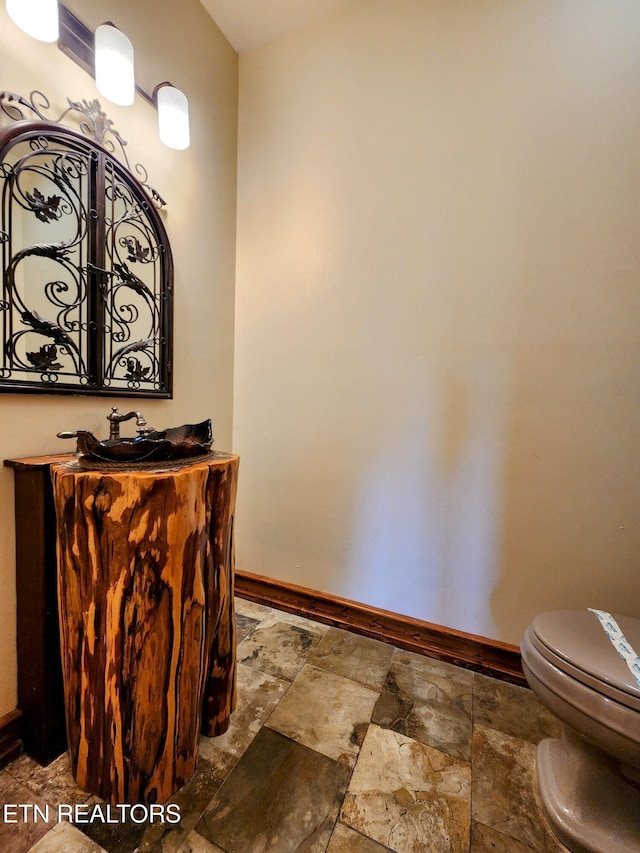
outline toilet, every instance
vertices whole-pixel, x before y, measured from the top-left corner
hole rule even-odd
[[[538,745],[537,770],[542,805],[553,831],[565,846],[576,853],[640,853],[640,683],[634,669],[634,654],[640,653],[640,619],[609,614],[594,610],[549,611],[536,616],[524,635],[521,643],[522,663],[527,682],[540,701],[563,722],[561,738],[544,740]],[[622,643],[614,637],[616,627],[623,633],[627,649],[617,650]]]

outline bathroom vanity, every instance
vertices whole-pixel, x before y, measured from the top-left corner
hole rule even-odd
[[[24,750],[44,764],[69,748],[75,778],[84,789],[113,802],[162,802],[193,775],[200,731],[211,736],[225,732],[235,700],[235,635],[233,601],[233,521],[239,459],[231,454],[211,453],[211,421],[155,431],[137,411],[122,414],[111,408],[109,438],[101,441],[85,429],[57,435],[77,440],[77,455],[5,460],[15,472],[18,696]],[[0,392],[168,399],[172,397],[173,261],[168,235],[159,212],[166,202],[148,183],[145,167],[128,163],[127,144],[97,101],[71,100],[56,119],[44,94],[35,90],[28,98],[6,91],[0,92],[0,148],[2,199],[0,214],[1,295]],[[119,424],[136,417],[136,436],[120,438]]]
[[[74,774],[81,787],[114,802],[162,801],[189,779],[195,768],[199,734],[218,735],[226,730],[235,701],[235,630],[233,604],[233,521],[239,459],[234,454],[214,453],[206,459],[159,464],[149,467],[82,467],[74,456],[6,460],[15,471],[17,551],[19,707],[23,714],[25,749],[44,763],[64,749],[64,708],[66,704],[68,742]],[[57,594],[56,589],[56,538],[58,543]]]

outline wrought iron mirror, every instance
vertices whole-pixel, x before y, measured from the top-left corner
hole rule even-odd
[[[165,202],[148,184],[144,168],[136,165],[137,178],[129,168],[124,141],[96,101],[72,103],[56,121],[47,120],[48,100],[40,93],[32,93],[29,100],[12,93],[0,92],[0,108],[14,123],[0,130],[0,235],[3,273],[0,313],[2,335],[0,359],[0,390],[161,397],[171,397],[173,267],[169,241],[158,210]],[[79,118],[77,131],[61,124],[63,118]]]

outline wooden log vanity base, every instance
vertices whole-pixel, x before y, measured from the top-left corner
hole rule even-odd
[[[235,626],[233,596],[233,521],[239,461],[238,456],[218,453],[203,461],[144,470],[134,468],[87,470],[74,461],[51,465],[57,519],[59,616],[68,742],[74,776],[80,787],[113,803],[163,802],[192,776],[196,764],[200,731],[212,737],[226,731],[235,702]]]

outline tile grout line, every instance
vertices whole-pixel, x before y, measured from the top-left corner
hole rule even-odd
[[[353,766],[349,768],[349,775],[344,793],[339,804],[335,821],[325,849],[327,851],[337,827],[341,823],[352,831],[357,833],[361,837],[380,845],[383,849],[388,850],[393,853],[392,850],[374,839],[358,831],[345,821],[341,821],[341,814],[343,805],[348,793],[348,788],[361,755],[361,749],[372,722],[376,704],[379,699],[391,669],[398,648],[394,646],[394,651],[384,676],[381,680],[381,686],[376,689],[372,688],[367,684],[363,684],[355,680],[339,674],[333,673],[336,677],[359,684],[377,695],[376,702],[374,703],[364,736],[358,750]],[[269,721],[282,701],[293,686],[303,671],[306,666],[325,672],[322,668],[315,666],[309,662],[313,656],[312,654],[309,659],[305,660],[286,690],[280,698],[263,724],[263,725],[270,729]],[[262,623],[261,619],[243,640],[248,638]],[[305,747],[319,755],[327,756],[312,747],[307,746]],[[299,743],[293,738],[288,738],[295,743]],[[279,612],[272,609],[272,612]]]
[[[247,668],[253,669],[261,674],[275,678],[286,684],[286,688],[269,711],[268,715],[260,724],[257,732],[243,749],[225,775],[206,805],[201,810],[192,827],[179,844],[176,852],[192,850],[187,841],[189,833],[194,832],[197,836],[196,828],[206,811],[236,768],[238,763],[249,749],[260,732],[262,728],[267,728],[319,755],[329,759],[334,762],[348,768],[348,775],[342,797],[338,805],[336,817],[324,850],[329,848],[337,828],[341,824],[359,837],[379,846],[383,850],[393,853],[393,849],[365,833],[360,829],[354,827],[346,820],[341,820],[341,813],[356,769],[362,758],[362,748],[372,726],[376,725],[383,729],[395,730],[381,723],[374,723],[376,707],[384,691],[393,666],[413,667],[413,657],[408,661],[398,661],[399,656],[404,651],[390,643],[382,642],[392,647],[393,651],[386,669],[386,673],[379,687],[373,687],[340,672],[334,672],[330,669],[325,670],[322,666],[310,663],[315,653],[313,649],[303,661],[291,680],[264,670],[244,664]],[[345,762],[341,762],[299,741],[294,737],[281,733],[269,726],[269,721],[284,699],[289,695],[290,689],[299,679],[306,667],[331,674],[337,678],[352,682],[377,694],[352,766]],[[488,711],[484,706],[486,702],[484,679],[495,680],[488,676],[482,676],[475,672],[471,672],[470,744],[469,761],[470,783],[468,807],[468,844],[465,850],[470,851],[473,843],[474,803],[474,770],[478,756],[478,750],[474,750],[474,743],[478,730],[478,726],[520,741],[528,741],[530,738],[503,728],[504,723],[492,717],[484,719]],[[58,791],[55,786],[48,787],[46,780],[40,782],[40,788],[34,780],[35,774],[30,773],[27,778],[22,778],[16,773],[13,762],[6,767],[8,776],[17,784],[25,787],[32,793],[45,801],[49,801],[49,794]],[[238,614],[255,622],[241,642],[250,639],[260,627],[267,628],[279,621],[277,616],[281,613],[275,608],[265,608],[265,613],[258,619],[253,616]],[[497,829],[497,825],[488,821],[486,825],[478,821],[478,825],[483,827],[481,835],[489,830],[508,841],[521,844],[533,853],[535,849],[516,835],[512,836]],[[450,753],[445,749],[433,745],[432,748],[453,756],[460,760],[460,756]],[[306,623],[310,623],[309,630],[313,632],[312,626],[321,623],[315,623],[313,619],[302,617]],[[110,842],[104,849],[109,853],[116,849]],[[433,713],[437,712],[437,705],[432,705],[433,699],[429,698],[428,705],[433,708]],[[50,827],[37,844],[54,829],[55,825]],[[283,622],[294,627],[301,627],[295,623]],[[156,851],[161,849],[154,844],[151,850]],[[417,743],[424,742],[404,735]],[[219,845],[220,849],[227,852],[223,845]],[[84,836],[82,828],[76,827]],[[339,627],[334,630],[344,633]],[[457,669],[466,669],[452,665]],[[93,840],[88,834],[86,838]],[[479,801],[481,810],[483,804]],[[28,770],[28,765],[23,770]],[[87,799],[92,795],[87,794]]]

